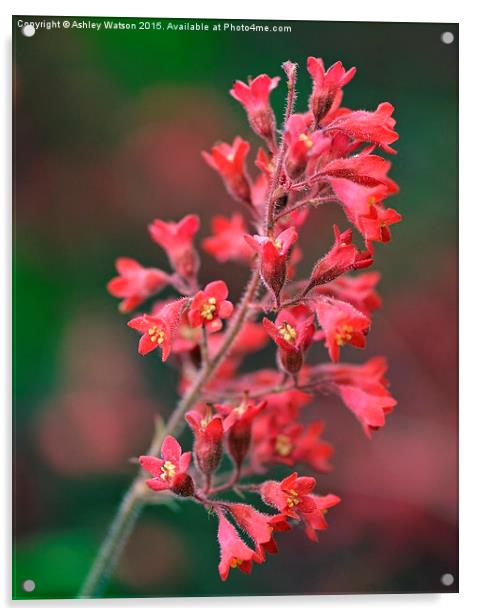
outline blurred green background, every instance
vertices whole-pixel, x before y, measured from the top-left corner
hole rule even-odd
[[[376,266],[382,273],[383,308],[376,318],[365,353],[346,352],[345,360],[361,361],[377,353],[389,356],[392,391],[400,403],[385,427],[368,443],[354,418],[336,399],[317,400],[309,414],[327,419],[326,438],[335,444],[334,471],[320,480],[320,490],[337,492],[344,500],[328,517],[330,527],[315,546],[298,531],[279,537],[280,553],[247,577],[233,571],[226,584],[219,581],[216,524],[194,505],[185,504],[179,511],[149,507],[138,524],[105,596],[134,596],[370,592],[438,592],[457,589],[457,154],[458,93],[457,88],[458,27],[448,24],[279,22],[293,30],[285,33],[167,31],[164,18],[162,31],[38,30],[33,38],[23,37],[16,23],[39,18],[13,17],[14,75],[14,550],[13,595],[17,598],[74,597],[125,488],[136,470],[127,460],[146,450],[156,412],[169,413],[176,397],[174,370],[154,356],[138,357],[136,332],[129,331],[105,289],[117,255],[131,256],[146,264],[167,268],[164,256],[147,236],[146,225],[155,217],[177,219],[189,211],[201,214],[201,238],[209,234],[211,215],[230,212],[234,205],[199,155],[216,141],[250,136],[242,108],[227,94],[232,81],[261,73],[280,74],[280,64],[289,58],[300,63],[298,111],[305,107],[310,87],[305,62],[308,55],[322,56],[327,66],[339,59],[359,71],[345,92],[344,105],[373,110],[383,99],[394,103],[400,140],[391,175],[402,189],[390,203],[405,219],[393,228],[393,243],[377,248]],[[344,222],[338,207],[314,213],[306,227],[300,273],[305,275],[320,250],[330,245],[332,221]],[[205,256],[201,281],[225,277],[236,300],[248,272],[233,264],[223,268]],[[272,98],[281,118],[285,79]],[[272,348],[255,358],[255,365],[273,365]],[[25,579],[35,580],[36,588],[30,595],[21,588]],[[448,46],[440,40],[443,31],[453,32],[456,40]],[[452,572],[456,583],[445,589],[439,579]]]

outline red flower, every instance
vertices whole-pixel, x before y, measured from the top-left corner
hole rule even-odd
[[[116,260],[115,264],[119,275],[108,282],[107,288],[113,297],[124,298],[119,306],[119,310],[124,313],[132,311],[152,295],[159,293],[170,280],[170,276],[166,273],[159,269],[153,268],[146,268],[139,264],[136,260],[122,257]]]
[[[368,272],[357,276],[352,276],[344,275],[331,282],[316,289],[317,293],[329,295],[343,301],[350,303],[358,310],[368,315],[381,307],[381,299],[375,288],[380,279],[380,274],[377,272]]]
[[[333,494],[328,494],[324,496],[312,495],[311,497],[313,500],[316,508],[311,512],[303,514],[304,529],[307,536],[310,540],[315,542],[318,541],[316,530],[325,530],[328,526],[325,517],[325,515],[330,508],[340,503],[341,499],[337,496]]]
[[[310,346],[315,329],[313,321],[313,315],[307,307],[300,305],[287,310],[282,310],[277,317],[275,323],[266,318],[263,319],[263,326],[279,348],[279,357],[281,365],[285,371],[294,374],[300,371],[303,364],[304,353]]]
[[[222,281],[215,281],[208,284],[203,291],[197,292],[192,301],[189,312],[189,320],[192,327],[198,327],[202,325],[212,332],[219,331],[222,327],[222,320],[230,317],[233,311],[233,306],[231,302],[227,301],[228,293],[227,285]]]
[[[162,348],[162,360],[166,361],[171,351],[171,346],[180,323],[182,314],[189,300],[183,298],[167,304],[158,312],[154,316],[145,314],[134,318],[128,322],[128,326],[143,333],[140,339],[138,349],[139,353],[144,355],[150,352],[156,348]]]
[[[218,414],[213,416],[209,413],[201,413],[195,409],[186,413],[185,418],[192,429],[195,436],[193,451],[196,464],[205,475],[209,476],[219,465],[222,455],[223,426],[221,417]]]
[[[145,456],[140,456],[139,461],[144,470],[151,474],[153,478],[146,481],[147,486],[154,491],[160,491],[169,489],[181,496],[191,496],[194,492],[194,485],[192,479],[187,473],[191,460],[191,452],[182,453],[181,447],[177,440],[169,435],[164,438],[161,450],[161,458],[147,455]]]
[[[230,512],[239,526],[244,530],[254,543],[255,547],[255,562],[264,562],[265,558],[265,550],[275,552],[277,551],[272,535],[273,531],[285,520],[285,516],[280,515],[272,516],[263,514],[250,505],[239,503],[228,503],[227,508]]]
[[[361,348],[365,348],[365,336],[370,326],[370,319],[364,314],[355,309],[352,305],[342,301],[318,297],[316,304],[316,312],[319,323],[325,334],[326,345],[328,349],[330,358],[335,362],[339,361],[340,352],[340,348],[346,344]]]
[[[262,484],[261,489],[261,496],[265,503],[275,508],[289,517],[299,519],[306,514],[315,511],[315,504],[311,494],[316,484],[316,480],[312,477],[299,477],[296,471],[280,482],[274,481],[267,481]]]
[[[235,462],[238,468],[240,468],[248,452],[250,446],[252,425],[254,419],[265,407],[268,402],[262,401],[254,406],[246,397],[239,406],[234,407],[230,405],[215,405],[215,407],[225,418],[223,422],[224,431],[228,433],[228,447],[230,455]]]
[[[341,201],[348,219],[353,223],[363,236],[369,246],[371,241],[389,242],[391,238],[389,225],[400,222],[402,216],[392,208],[385,209],[379,203],[388,193],[387,187],[383,185],[370,188],[341,178],[334,178],[329,181],[337,197]]]
[[[252,454],[254,466],[257,470],[262,469],[263,464],[278,463],[290,465],[301,463],[306,464],[318,472],[328,472],[330,468],[329,460],[333,452],[333,446],[319,439],[325,425],[320,421],[313,422],[306,426],[299,423],[284,423],[274,417],[270,412],[263,418],[258,418],[266,421],[257,421],[258,426],[254,425]]]
[[[222,582],[228,578],[230,568],[237,568],[246,573],[250,573],[254,557],[256,556],[254,551],[245,544],[234,527],[220,510],[216,510],[219,519],[218,536],[221,557],[218,569]]]
[[[266,140],[271,150],[275,151],[275,118],[269,100],[270,92],[277,87],[280,78],[276,77],[272,78],[265,74],[263,74],[250,81],[248,85],[241,81],[236,81],[229,93],[243,105],[246,111],[251,128],[261,137]]]
[[[239,137],[235,137],[232,145],[225,143],[221,143],[213,147],[210,154],[207,152],[202,152],[203,157],[210,166],[220,174],[229,193],[235,200],[250,203],[251,199],[251,194],[250,184],[245,165],[245,160],[250,148],[249,143],[243,140]]]
[[[387,174],[392,164],[387,160],[380,156],[366,153],[361,154],[347,158],[340,158],[331,161],[320,169],[319,175],[329,178],[342,178],[369,188],[381,185],[386,188],[381,198],[398,192],[398,185],[389,178]]]
[[[282,232],[275,239],[265,236],[254,235],[253,237],[248,235],[244,236],[247,242],[260,256],[260,262],[261,274],[264,284],[269,288],[276,298],[277,305],[280,305],[280,294],[283,286],[286,280],[287,268],[287,264],[290,254],[290,249],[297,240],[298,235],[294,227],[290,227]]]
[[[373,112],[363,111],[353,111],[346,113],[340,115],[324,128],[327,133],[341,132],[353,139],[363,142],[374,143],[390,154],[397,152],[389,146],[399,138],[398,132],[393,130],[395,125],[395,121],[392,117],[394,108],[389,102],[385,102],[378,105],[377,109]]]
[[[230,220],[223,216],[215,216],[212,220],[212,229],[213,235],[204,239],[202,245],[205,251],[221,263],[232,261],[249,264],[254,253],[244,239],[247,230],[243,216],[238,213],[234,213]]]
[[[287,122],[285,134],[285,140],[288,147],[285,159],[285,168],[289,177],[295,179],[301,176],[305,171],[308,161],[318,157],[330,144],[330,139],[324,137],[321,131],[310,132],[310,126],[312,119],[308,114],[292,114]]]
[[[387,366],[386,360],[381,357],[376,357],[361,365],[346,364],[319,366],[314,369],[314,373],[319,376],[324,385],[328,382],[331,389],[340,395],[345,405],[354,413],[361,424],[367,437],[371,437],[373,431],[383,427],[385,420],[385,415],[392,411],[397,403],[388,390],[388,383],[385,377]]]
[[[307,68],[309,73],[313,80],[313,90],[309,102],[310,109],[315,119],[316,126],[318,127],[322,119],[327,115],[340,92],[341,88],[351,81],[356,71],[354,66],[346,72],[341,61],[334,63],[326,72],[322,58],[308,57],[307,62]]]
[[[171,222],[167,222],[157,219],[149,226],[149,231],[152,239],[164,249],[167,254],[172,267],[179,275],[186,279],[190,279],[195,277],[199,268],[199,258],[192,244],[194,238],[199,229],[200,224],[198,216],[194,215],[187,215],[177,223]]]
[[[352,230],[349,229],[341,233],[338,227],[335,224],[333,227],[335,238],[334,244],[328,253],[316,263],[310,276],[308,285],[304,291],[303,295],[307,294],[309,290],[318,285],[324,284],[333,280],[347,271],[360,269],[368,267],[374,262],[369,252],[360,252],[352,243]]]

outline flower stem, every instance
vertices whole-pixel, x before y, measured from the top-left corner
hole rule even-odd
[[[92,566],[79,593],[79,598],[99,597],[117,563],[143,505],[142,492],[144,484],[144,473],[140,471],[126,493],[114,518]],[[187,411],[196,403],[200,396],[202,388],[207,384],[217,369],[225,358],[248,315],[250,302],[254,300],[260,278],[258,268],[255,268],[247,286],[245,292],[227,331],[222,345],[216,354],[201,369],[192,385],[172,413],[164,429],[156,429],[147,455],[157,456],[160,451],[164,436],[175,432]]]

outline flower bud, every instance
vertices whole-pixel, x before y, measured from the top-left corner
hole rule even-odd
[[[176,495],[183,497],[189,497],[193,496],[195,492],[195,488],[194,483],[192,478],[189,474],[185,473],[178,473],[174,478],[172,482],[171,489]]]

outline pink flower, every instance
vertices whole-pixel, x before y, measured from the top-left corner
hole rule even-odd
[[[166,273],[159,269],[153,268],[146,268],[141,265],[134,259],[121,257],[117,259],[115,263],[119,276],[110,280],[107,286],[108,291],[115,297],[124,298],[119,306],[119,310],[124,313],[133,311],[148,298],[162,290],[170,280],[170,276]]]
[[[342,87],[349,83],[355,74],[356,70],[354,66],[346,72],[341,61],[334,63],[326,72],[322,59],[310,56],[307,60],[307,69],[313,81],[313,89],[309,101],[309,107],[314,117],[317,128],[321,121],[331,109]]]
[[[213,235],[204,239],[202,245],[205,251],[221,263],[232,261],[249,264],[254,253],[245,241],[244,236],[247,231],[246,225],[243,216],[238,213],[234,213],[230,220],[223,216],[215,216],[212,220],[212,229]]]
[[[398,134],[394,129],[395,121],[392,117],[394,108],[389,102],[385,102],[378,105],[377,109],[373,112],[363,111],[352,111],[339,116],[323,129],[328,133],[341,132],[353,139],[363,142],[374,143],[389,153],[397,153],[394,149],[389,146],[399,138]]]
[[[281,311],[276,319],[275,324],[265,317],[263,320],[263,326],[267,332],[278,346],[280,364],[285,371],[294,374],[300,371],[303,364],[304,354],[310,345],[315,331],[313,313],[303,305],[299,305],[290,309]]]
[[[227,580],[229,574],[230,568],[237,568],[246,573],[250,573],[252,566],[255,555],[255,552],[245,544],[232,524],[226,518],[224,514],[221,510],[217,510],[218,520],[219,518],[218,537],[221,558],[218,569],[222,581]]]
[[[311,493],[316,483],[314,477],[299,477],[298,473],[294,472],[279,483],[275,481],[267,481],[262,484],[261,495],[264,502],[282,512],[287,516],[304,522],[305,532],[311,541],[317,541],[316,530],[323,530],[328,527],[324,517],[327,509],[339,503],[340,499],[332,494],[322,497]]]
[[[285,134],[285,139],[287,146],[287,151],[285,159],[285,166],[287,174],[291,179],[295,179],[301,176],[305,170],[309,160],[315,159],[329,147],[330,143],[330,139],[324,137],[321,131],[310,132],[311,124],[313,118],[308,114],[294,114],[288,119]]]
[[[266,286],[272,292],[276,299],[277,305],[280,305],[280,294],[283,286],[286,280],[287,268],[287,262],[290,256],[290,251],[298,236],[294,227],[290,227],[282,232],[274,239],[266,236],[255,235],[253,236],[245,235],[246,242],[260,255],[260,268],[262,280]]]
[[[380,186],[385,187],[382,190],[382,198],[394,194],[398,192],[398,185],[392,180],[387,175],[391,167],[391,162],[378,155],[364,153],[358,155],[346,158],[338,158],[329,162],[320,169],[318,173],[330,180],[330,178],[342,178],[369,188]]]
[[[199,258],[192,244],[194,238],[199,229],[200,224],[198,216],[194,215],[187,215],[177,223],[171,222],[167,222],[157,219],[149,226],[149,231],[152,239],[164,249],[167,254],[172,267],[179,275],[185,279],[191,279],[195,277],[199,268]]]
[[[243,105],[246,111],[251,128],[261,137],[266,140],[272,152],[275,150],[275,118],[269,100],[270,93],[278,84],[281,78],[277,77],[272,78],[265,74],[263,74],[250,81],[248,85],[241,81],[236,81],[229,93]]]
[[[254,424],[252,455],[255,468],[261,469],[264,464],[279,463],[289,465],[300,463],[306,464],[318,472],[328,472],[330,468],[329,460],[333,452],[333,446],[320,439],[324,426],[323,422],[319,421],[313,422],[306,426],[299,423],[285,423],[278,421],[270,411],[264,416],[265,421],[258,422],[258,430]]]
[[[325,530],[328,526],[325,517],[325,515],[330,508],[341,502],[340,498],[334,494],[330,493],[324,496],[313,495],[310,497],[314,500],[315,508],[313,511],[303,514],[304,529],[307,536],[310,540],[315,542],[318,541],[316,530]]]
[[[386,209],[380,205],[381,200],[387,196],[388,190],[384,185],[369,187],[341,178],[332,178],[330,183],[337,197],[341,202],[348,218],[360,232],[369,246],[371,241],[387,242],[391,240],[390,225],[401,221],[401,214],[390,208]]]
[[[243,140],[239,137],[236,137],[232,145],[225,143],[221,143],[213,147],[210,153],[206,152],[202,152],[203,157],[208,164],[220,174],[231,197],[240,202],[245,202],[250,203],[251,199],[251,195],[250,182],[246,171],[245,160],[250,148],[249,143]]]
[[[315,503],[310,493],[314,490],[317,481],[312,477],[299,477],[296,471],[280,482],[274,481],[267,481],[262,484],[261,489],[261,496],[265,503],[275,508],[289,517],[299,519],[306,513],[310,513],[315,510]]]
[[[272,516],[263,514],[250,505],[239,503],[227,503],[227,508],[232,515],[239,526],[244,530],[254,543],[256,562],[263,562],[265,559],[264,549],[269,550],[273,543],[272,534],[279,522],[284,520],[286,516]]]
[[[219,331],[222,327],[222,320],[230,317],[233,311],[233,306],[231,302],[227,301],[228,293],[227,285],[222,281],[215,281],[208,284],[203,291],[197,292],[192,301],[189,312],[189,320],[192,327],[205,326],[209,331],[214,332]]]
[[[195,437],[193,451],[196,465],[205,475],[209,476],[219,465],[222,455],[222,442],[224,430],[221,417],[218,414],[213,416],[209,413],[201,413],[195,409],[186,413],[185,418],[192,429]]]
[[[397,403],[388,390],[388,383],[385,377],[387,366],[386,360],[381,357],[375,357],[362,365],[340,364],[336,365],[332,364],[319,366],[314,369],[315,375],[319,376],[324,385],[328,383],[330,388],[341,396],[344,403],[355,415],[361,424],[366,435],[370,438],[373,431],[383,427],[385,420],[385,415],[392,411]]]
[[[157,313],[154,316],[145,314],[134,318],[128,322],[128,326],[139,331],[143,334],[140,339],[138,348],[138,352],[143,355],[147,354],[156,348],[161,348],[162,352],[162,360],[166,361],[171,351],[171,347],[179,325],[180,323],[182,314],[186,307],[189,300],[183,298],[167,304]]]
[[[318,261],[314,267],[303,295],[307,294],[309,290],[316,286],[328,283],[348,271],[366,268],[374,262],[369,252],[360,252],[352,243],[352,230],[349,229],[341,233],[338,227],[334,224],[333,228],[335,239],[334,244],[328,253]]]
[[[181,496],[192,496],[194,493],[194,485],[192,479],[187,473],[191,460],[191,452],[182,453],[181,447],[177,440],[169,435],[164,438],[161,450],[161,458],[147,455],[145,456],[140,456],[139,461],[144,470],[151,474],[153,478],[146,481],[147,486],[154,491],[171,490]]]
[[[319,323],[325,334],[326,347],[328,348],[330,358],[335,362],[339,361],[340,350],[346,343],[356,347],[361,348],[365,348],[365,336],[370,327],[370,319],[365,314],[361,313],[348,303],[319,296],[316,303],[316,313]]]

